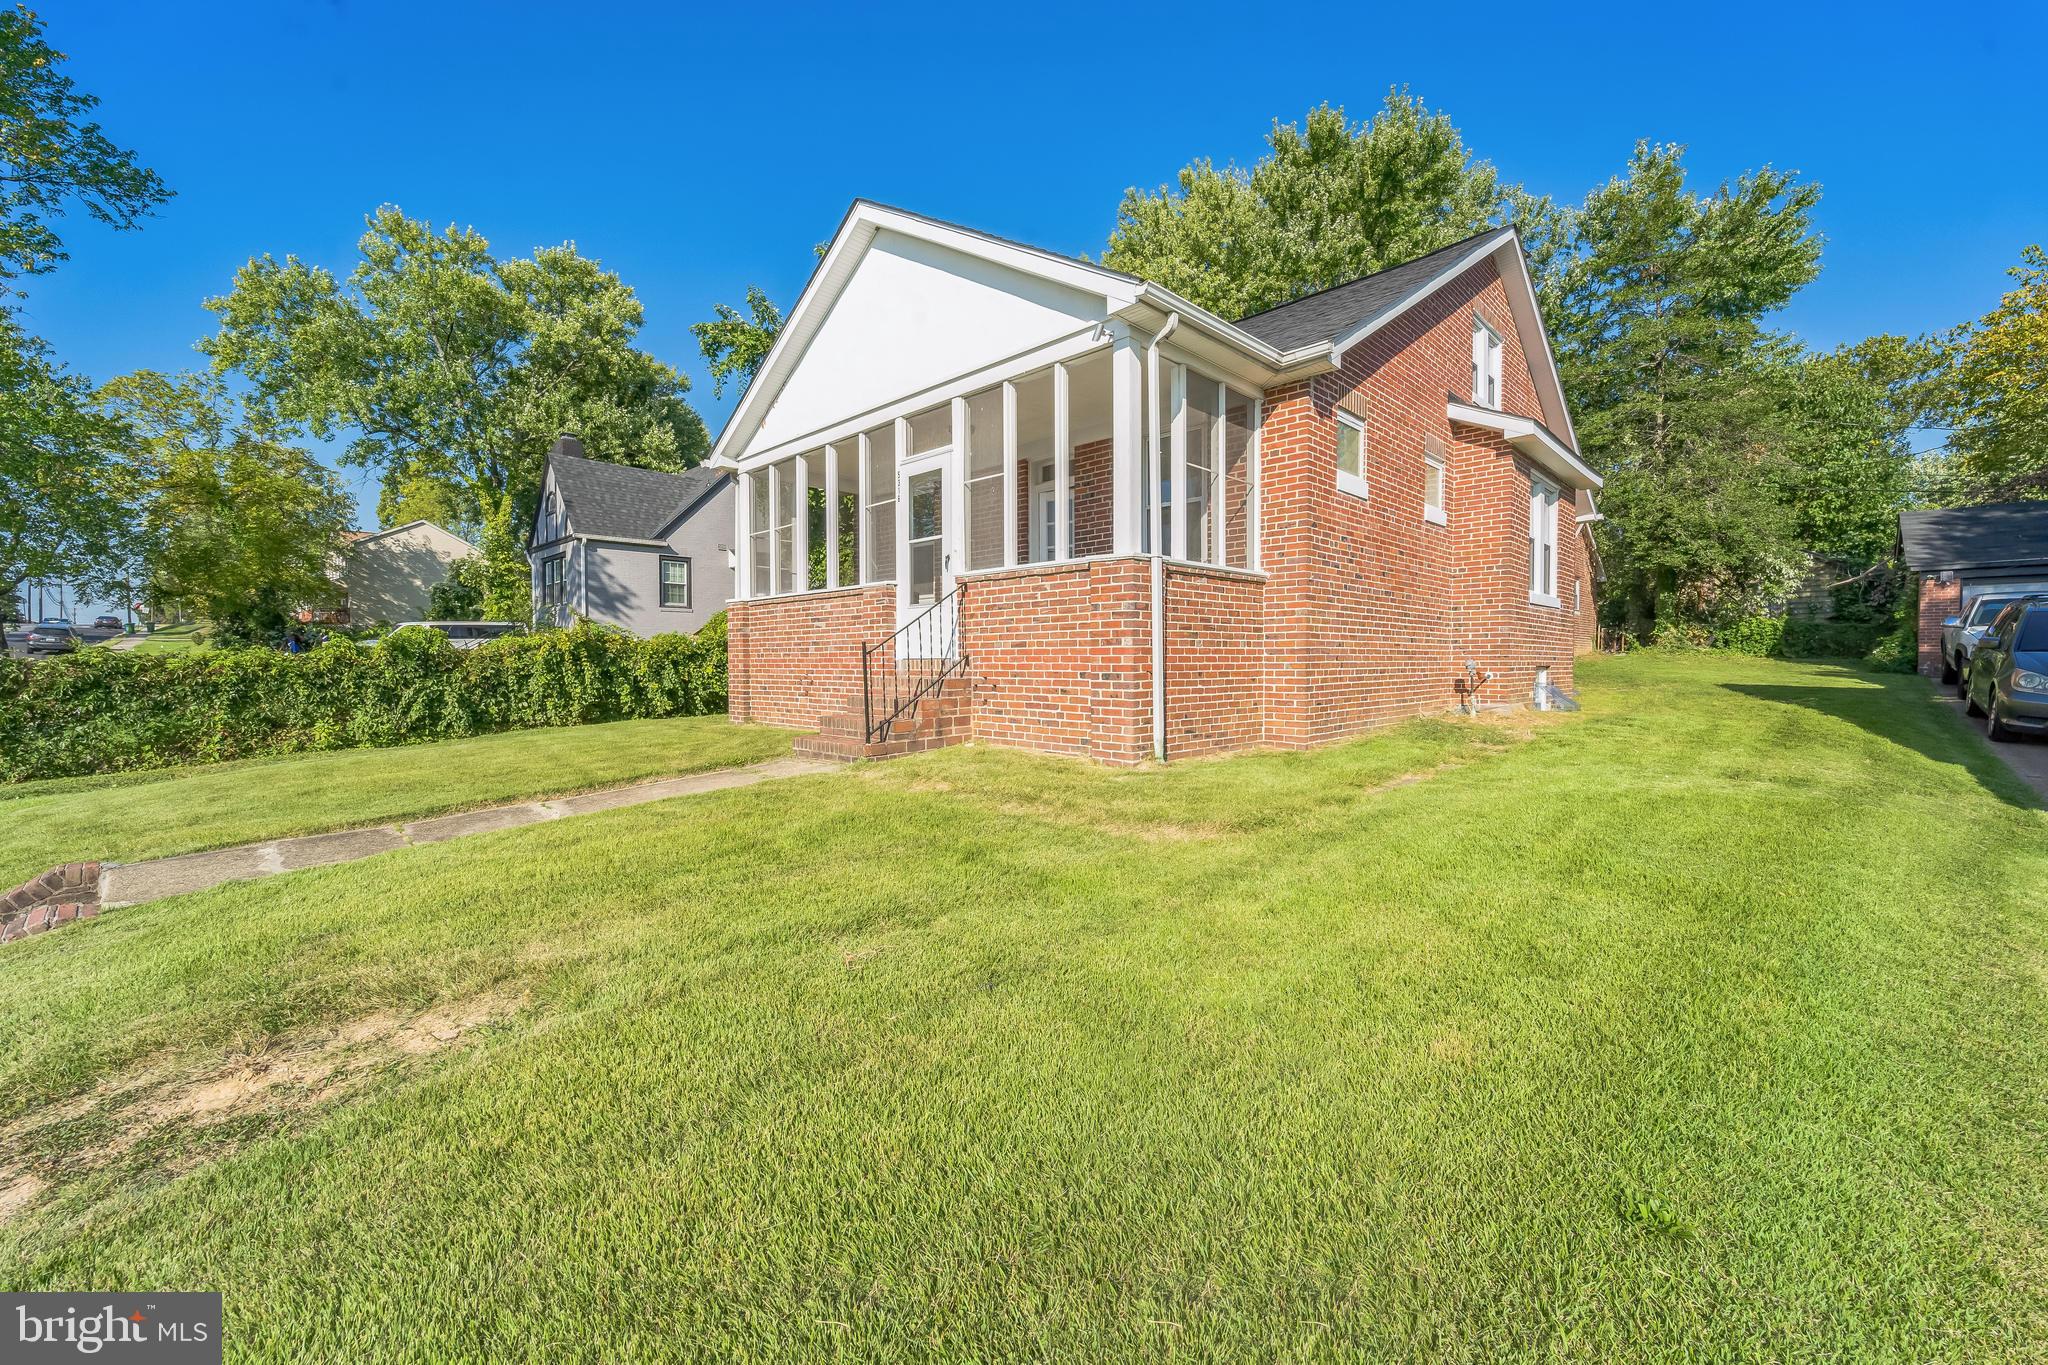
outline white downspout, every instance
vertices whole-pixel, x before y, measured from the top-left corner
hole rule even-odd
[[[1147,415],[1151,428],[1143,501],[1146,519],[1146,532],[1152,543],[1150,571],[1151,611],[1152,738],[1155,761],[1166,761],[1165,722],[1166,707],[1164,611],[1165,600],[1164,564],[1156,504],[1161,456],[1158,362],[1159,346],[1177,329],[1181,316],[1173,311],[1147,348]]]

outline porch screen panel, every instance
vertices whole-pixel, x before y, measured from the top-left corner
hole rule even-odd
[[[1052,373],[1049,369],[1016,381],[1018,485],[1020,512],[1018,523],[1019,563],[1033,563],[1062,557],[1054,547],[1053,393]]]
[[[771,471],[764,469],[751,472],[749,533],[750,593],[756,596],[767,596],[775,591],[771,574],[772,555],[771,494]]]
[[[867,432],[870,465],[869,474],[869,501],[865,514],[863,541],[866,561],[865,581],[873,583],[893,581],[896,576],[896,433],[893,421]]]
[[[1251,563],[1253,405],[1253,397],[1232,389],[1225,392],[1223,415],[1223,473],[1222,522],[1225,546],[1225,563],[1232,567],[1249,568]]]
[[[946,403],[917,414],[908,420],[909,434],[909,455],[920,455],[951,445],[954,435],[951,429],[951,404]]]
[[[794,460],[785,460],[773,466],[775,497],[773,543],[775,593],[788,593],[796,590],[797,582],[794,560],[794,540],[795,518],[799,504]]]
[[[809,590],[822,590],[826,583],[827,528],[824,483],[824,462],[829,452],[823,448],[808,453],[805,459],[806,486],[803,491],[802,504],[806,521],[807,564],[804,585]]]
[[[1003,396],[1000,387],[970,396],[967,401],[966,468],[967,540],[967,567],[972,570],[1002,567],[1004,561],[1003,538]]]
[[[1186,378],[1186,421],[1185,428],[1187,481],[1182,510],[1186,523],[1186,550],[1188,559],[1206,563],[1215,562],[1212,497],[1214,483],[1215,443],[1221,403],[1218,381],[1189,369]]]

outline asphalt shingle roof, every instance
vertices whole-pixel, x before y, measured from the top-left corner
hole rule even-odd
[[[1501,230],[1494,228],[1371,275],[1312,294],[1237,320],[1235,326],[1282,351],[1341,338],[1399,303],[1451,263],[1448,259]]]
[[[577,535],[634,540],[654,540],[687,508],[729,476],[724,471],[701,467],[678,473],[614,464],[585,457],[580,440],[565,436],[558,440],[548,456],[570,528]]]
[[[1908,566],[1918,571],[2048,563],[2048,501],[2028,501],[1946,509],[1902,512],[1899,519],[1902,550]]]

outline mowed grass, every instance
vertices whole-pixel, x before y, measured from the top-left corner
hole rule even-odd
[[[6,949],[0,964],[0,1102],[14,1215],[0,1227],[0,1282],[11,1288],[221,1288],[232,1360],[1158,1359],[2004,1359],[2042,1356],[2048,1324],[2048,816],[1919,680],[1733,658],[1638,655],[1584,667],[1586,711],[1527,731],[1428,722],[1336,748],[1119,773],[1020,754],[963,749],[433,846],[123,911]],[[273,1088],[195,1119],[177,1097],[427,1008],[487,1020],[434,1046],[376,1051],[348,1082]]]
[[[292,835],[364,826],[755,762],[789,754],[791,732],[730,724],[723,715],[506,732],[472,739],[381,749],[362,749],[0,787],[0,891],[59,863],[87,860],[135,861]]]
[[[137,651],[150,653],[177,652],[203,647],[203,636],[199,627],[194,625],[163,627],[151,632],[140,642],[132,647]]]

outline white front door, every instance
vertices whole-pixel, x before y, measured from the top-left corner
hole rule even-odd
[[[898,644],[901,656],[917,658],[949,657],[958,652],[954,605],[935,612],[930,609],[952,590],[956,555],[955,476],[950,449],[902,461],[898,471],[898,627],[910,629]]]

